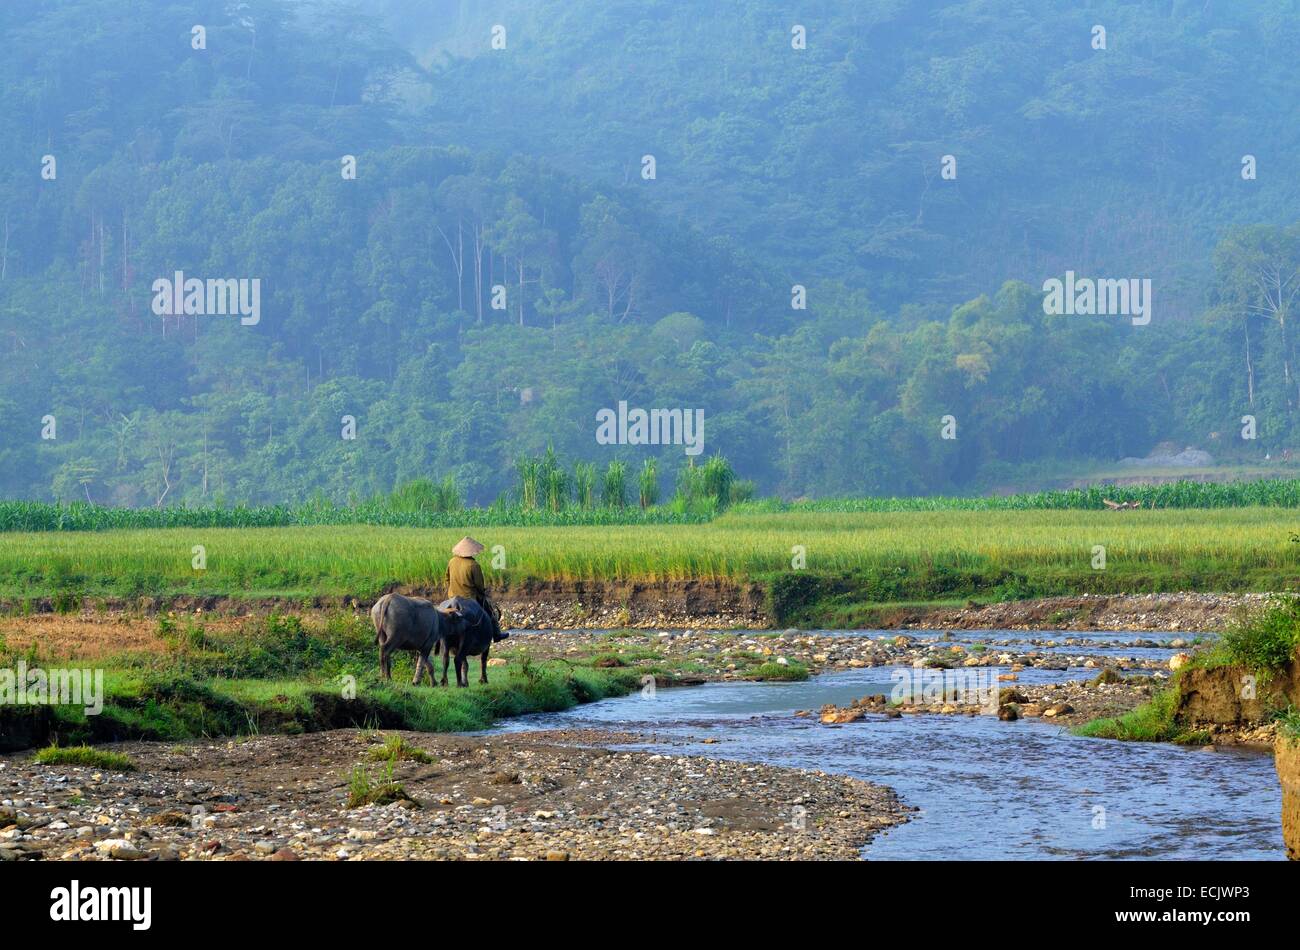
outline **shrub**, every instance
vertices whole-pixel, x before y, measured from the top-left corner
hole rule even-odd
[[[1267,673],[1284,668],[1294,657],[1300,642],[1300,598],[1275,598],[1267,607],[1232,625],[1222,634],[1221,647],[1229,662],[1236,663],[1256,672]]]

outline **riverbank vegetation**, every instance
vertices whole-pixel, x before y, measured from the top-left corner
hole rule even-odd
[[[1078,735],[1095,738],[1150,742],[1173,742],[1181,744],[1202,744],[1208,740],[1208,736],[1204,731],[1186,729],[1179,724],[1175,716],[1178,698],[1176,684],[1159,692],[1148,702],[1120,717],[1093,720],[1078,727],[1073,731]]]
[[[1256,689],[1266,688],[1274,676],[1286,670],[1300,658],[1300,600],[1292,597],[1277,597],[1263,607],[1233,622],[1210,648],[1198,652],[1173,675],[1169,685],[1148,702],[1122,717],[1094,720],[1075,730],[1080,735],[1136,741],[1168,741],[1193,744],[1209,741],[1209,734],[1179,721],[1178,712],[1183,684],[1193,671],[1230,667],[1258,677]],[[1275,718],[1283,734],[1290,734],[1299,721],[1294,703],[1288,705],[1284,697],[1278,705],[1267,704],[1266,714]]]
[[[1196,665],[1207,667],[1233,665],[1267,679],[1286,668],[1295,661],[1300,644],[1300,601],[1292,597],[1279,597],[1270,601],[1267,607],[1229,625],[1213,649],[1196,658]]]
[[[51,762],[71,760],[80,744],[126,739],[178,740],[207,736],[309,731],[352,726],[451,731],[484,729],[498,718],[568,708],[576,704],[632,691],[645,675],[672,675],[662,664],[650,662],[614,669],[598,668],[582,657],[538,663],[520,660],[490,669],[490,683],[463,689],[407,685],[413,667],[404,654],[395,659],[394,682],[377,678],[373,629],[368,617],[340,611],[318,622],[280,613],[253,619],[233,630],[211,630],[198,618],[160,618],[158,631],[166,648],[95,658],[94,667],[105,670],[103,712],[87,716],[81,706],[0,705],[0,748],[9,749],[56,744],[61,751],[45,753]],[[0,648],[0,666],[13,667],[21,658],[30,669],[43,663],[40,643],[33,643],[19,655]],[[59,658],[59,664],[77,666],[77,656]]]

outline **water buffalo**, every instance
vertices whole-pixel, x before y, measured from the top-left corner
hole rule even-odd
[[[458,687],[468,687],[467,657],[472,656],[481,656],[481,672],[480,683],[485,684],[489,681],[486,673],[491,643],[507,638],[508,634],[503,633],[495,616],[472,599],[458,597],[449,599],[438,605],[437,612],[453,621],[442,642],[444,664],[441,685],[447,685],[447,671],[451,655],[454,650],[457,681]]]
[[[376,642],[379,646],[381,675],[386,679],[391,679],[391,660],[393,651],[404,650],[417,653],[413,686],[421,682],[424,670],[428,671],[431,685],[437,685],[430,657],[449,636],[460,620],[456,615],[442,612],[430,600],[391,593],[380,598],[372,608],[371,615],[376,631]],[[442,685],[446,685],[445,665]]]

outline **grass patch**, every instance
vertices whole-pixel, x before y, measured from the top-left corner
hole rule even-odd
[[[86,745],[64,747],[52,746],[40,750],[34,759],[39,763],[46,765],[72,765],[100,769],[113,772],[134,772],[137,767],[134,761],[127,755],[94,748]]]
[[[426,764],[434,762],[434,758],[427,752],[406,742],[401,736],[389,736],[382,746],[370,750],[368,754],[370,759],[389,762],[410,761]]]
[[[1287,709],[1278,713],[1276,717],[1279,734],[1293,744],[1300,743],[1300,707],[1291,704]]]
[[[801,681],[809,679],[809,672],[807,667],[800,663],[792,662],[785,664],[774,662],[766,662],[745,671],[744,678],[748,680],[759,681]]]
[[[1183,744],[1202,744],[1209,741],[1208,733],[1198,730],[1187,730],[1176,722],[1175,713],[1177,708],[1178,694],[1176,685],[1158,693],[1149,701],[1121,717],[1097,719],[1081,725],[1073,730],[1074,734],[1087,737],[1146,742],[1173,742]]]
[[[368,771],[362,766],[354,767],[349,779],[348,808],[357,808],[372,805],[386,805],[398,802],[406,803],[411,807],[419,807],[418,803],[408,795],[404,787],[393,779],[393,763],[389,762],[378,780],[373,779]]]

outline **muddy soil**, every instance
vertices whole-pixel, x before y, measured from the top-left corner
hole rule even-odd
[[[239,741],[117,744],[111,750],[132,756],[140,771],[114,774],[89,768],[38,764],[27,754],[0,757],[0,861],[43,859],[81,860],[632,859],[853,859],[876,833],[908,819],[908,811],[888,788],[821,772],[639,752],[605,751],[590,744],[646,740],[636,735],[585,731],[471,737],[339,730],[302,736],[261,736]],[[346,807],[354,770],[361,766],[376,785],[386,782],[385,764],[370,757],[385,738],[397,735],[431,760],[396,762],[392,774],[403,795],[392,804]]]

